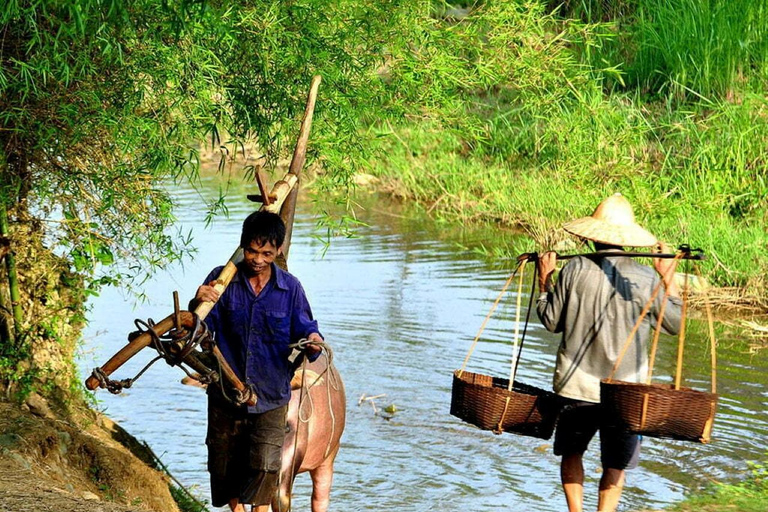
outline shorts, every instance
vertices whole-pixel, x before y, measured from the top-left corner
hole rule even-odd
[[[583,454],[597,431],[600,431],[601,459],[602,467],[622,470],[635,468],[639,461],[641,437],[635,434],[628,433],[621,428],[615,425],[605,417],[604,411],[600,404],[562,398],[561,409],[555,434],[554,451],[555,455]]]
[[[209,393],[208,406],[208,425],[206,443],[208,450],[208,470],[210,474],[212,502],[213,507],[223,506],[236,498],[242,503],[257,505],[265,505],[271,503],[276,491],[281,462],[281,452],[286,433],[286,421],[287,405],[259,414],[248,414],[245,407],[236,408],[215,395]]]

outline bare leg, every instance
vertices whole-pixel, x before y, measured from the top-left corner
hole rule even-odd
[[[600,481],[599,488],[598,510],[601,512],[614,512],[618,506],[625,480],[625,471],[617,469],[605,468]]]
[[[245,508],[243,504],[239,502],[239,498],[234,498],[229,501],[229,503],[230,509],[234,512],[245,512]]]
[[[565,494],[569,512],[582,512],[583,502],[583,492],[584,472],[581,454],[570,454],[562,456],[561,467],[561,478],[563,489]]]
[[[330,493],[333,476],[333,464],[335,453],[327,459],[317,468],[309,472],[313,483],[313,488],[311,504],[311,508],[312,512],[327,512],[330,500]]]

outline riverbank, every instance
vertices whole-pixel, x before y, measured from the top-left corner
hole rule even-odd
[[[764,50],[768,24],[765,11],[751,2],[739,3],[744,16],[734,19],[730,8],[709,9],[695,3],[659,1],[643,3],[620,3],[604,11],[594,2],[560,5],[555,9],[534,2],[521,10],[502,3],[475,8],[458,24],[437,24],[430,34],[439,44],[415,55],[417,76],[436,86],[419,94],[421,110],[366,123],[368,171],[396,196],[418,204],[434,216],[463,223],[488,222],[518,229],[529,235],[531,242],[513,252],[554,248],[571,239],[559,228],[565,221],[590,214],[602,199],[619,191],[633,203],[638,221],[664,241],[703,249],[709,258],[700,267],[709,283],[730,294],[717,300],[735,309],[752,308],[768,313],[768,233],[768,177],[764,147],[768,136]],[[413,75],[393,69],[386,77],[396,84],[408,84]],[[472,52],[462,43],[474,42]]]
[[[108,418],[92,411],[82,410],[73,415],[62,416],[54,412],[41,397],[33,395],[21,406],[5,401],[0,401],[0,512],[180,512],[169,490],[170,478],[151,466],[151,453],[129,434]]]
[[[714,486],[707,492],[692,496],[684,502],[668,508],[663,511],[637,511],[641,512],[720,512],[724,511],[735,512],[763,512],[768,510],[768,474],[765,464],[754,463],[752,473],[744,482],[737,484],[718,484]]]
[[[768,315],[768,289],[765,278],[768,273],[768,235],[765,230],[767,209],[756,208],[738,215],[730,215],[740,192],[735,185],[723,180],[721,171],[700,171],[694,180],[682,173],[674,174],[654,168],[616,171],[602,168],[578,171],[540,166],[534,163],[527,169],[513,167],[503,161],[466,154],[461,138],[437,126],[423,123],[419,125],[390,126],[379,131],[379,148],[386,158],[371,160],[368,172],[379,180],[376,186],[403,200],[418,204],[426,212],[437,218],[459,223],[490,223],[523,232],[530,239],[525,245],[494,247],[495,255],[508,256],[534,250],[556,249],[566,244],[573,246],[575,240],[560,228],[563,223],[576,217],[589,215],[603,198],[617,192],[624,194],[633,203],[638,222],[671,245],[684,244],[703,249],[708,258],[699,266],[707,281],[719,290],[714,305],[758,315]],[[638,152],[652,149],[639,147]]]

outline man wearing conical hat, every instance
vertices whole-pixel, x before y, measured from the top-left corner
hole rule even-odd
[[[556,255],[552,251],[541,255],[538,262],[540,294],[537,307],[539,318],[548,331],[563,333],[557,356],[553,388],[562,399],[563,405],[555,436],[554,453],[561,456],[561,477],[569,512],[581,512],[583,504],[583,455],[590,441],[599,429],[603,472],[599,486],[598,512],[616,511],[625,479],[625,470],[634,468],[637,464],[640,448],[640,438],[611,425],[611,418],[604,418],[600,406],[600,381],[609,377],[626,341],[660,278],[669,290],[669,298],[659,293],[612,377],[617,380],[644,383],[648,368],[648,345],[651,325],[655,326],[665,299],[662,327],[668,334],[678,333],[681,321],[681,301],[674,279],[675,261],[668,259],[654,258],[655,270],[629,257],[609,256],[602,253],[621,251],[625,247],[656,247],[665,253],[670,249],[636,223],[631,205],[621,194],[615,194],[602,201],[592,215],[566,223],[564,230],[594,244],[595,254],[573,258],[562,269],[554,287],[551,278],[555,269]]]

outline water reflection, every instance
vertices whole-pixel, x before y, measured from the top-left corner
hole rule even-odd
[[[550,442],[508,434],[498,436],[473,428],[448,414],[452,371],[461,365],[475,333],[511,269],[489,265],[456,244],[467,246],[499,236],[493,229],[466,231],[398,215],[398,209],[370,201],[362,215],[368,226],[360,228],[359,238],[335,240],[323,259],[319,257],[323,244],[311,237],[315,223],[307,210],[298,212],[289,267],[302,281],[322,331],[335,349],[336,362],[345,380],[349,402],[347,427],[337,461],[331,509],[339,511],[376,511],[394,507],[406,510],[508,510],[549,511],[565,508],[559,485],[559,460],[551,452]],[[685,492],[710,481],[734,478],[745,469],[744,461],[761,459],[768,448],[765,417],[767,361],[763,354],[750,358],[733,345],[720,350],[719,392],[721,399],[711,446],[646,439],[640,468],[630,474],[621,510],[660,507],[683,499]],[[194,228],[197,258],[153,280],[145,292],[154,302],[136,307],[117,290],[108,290],[92,302],[83,372],[103,362],[123,344],[134,318],[163,318],[172,311],[172,290],[178,290],[184,304],[210,269],[228,259],[238,240],[241,221],[253,205],[234,196],[229,205],[231,220],[217,219],[211,229],[205,229],[196,191],[176,190],[183,225]],[[205,397],[200,390],[180,385],[181,372],[160,362],[120,396],[97,394],[108,414],[139,438],[148,442],[180,481],[208,495],[205,461]],[[507,377],[510,363],[514,293],[510,295],[490,323],[467,369]],[[524,382],[549,388],[557,339],[534,322],[530,329],[518,378]],[[690,386],[706,389],[709,384],[706,345],[702,339],[689,339],[686,375]],[[587,506],[594,509],[599,466],[596,448],[585,457]],[[395,404],[399,410],[390,420],[374,415],[370,405],[356,403],[361,394],[386,394],[377,405]],[[666,339],[657,374],[666,380],[674,372],[674,340]],[[309,477],[300,474],[295,489],[297,510],[309,509]],[[141,352],[117,373],[122,377],[133,376],[154,354]],[[203,183],[205,189],[216,190],[216,185]]]

